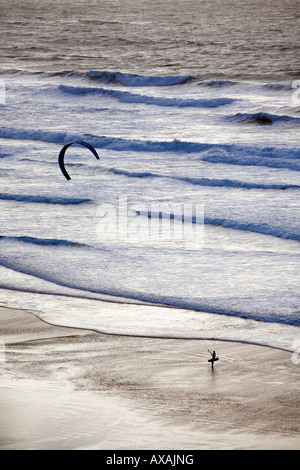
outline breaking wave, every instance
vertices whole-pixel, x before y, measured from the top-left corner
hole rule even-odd
[[[153,86],[168,86],[179,85],[187,83],[193,80],[193,77],[188,75],[184,76],[146,76],[124,73],[119,72],[99,71],[88,71],[87,76],[91,79],[96,80],[106,84],[113,83],[118,83],[128,87]]]
[[[238,113],[234,115],[227,118],[230,122],[236,123],[247,124],[255,124],[265,126],[272,125],[278,123],[285,123],[300,124],[300,118],[297,118],[286,115],[277,115],[271,114],[264,112],[259,112],[257,113]]]
[[[126,73],[115,71],[87,71],[89,72],[68,71],[42,72],[44,71],[34,72],[17,69],[9,69],[0,71],[0,75],[37,75],[46,78],[57,77],[86,79],[105,84],[120,84],[129,87],[141,87],[152,86],[159,87],[179,85],[188,83],[197,79],[189,75],[151,76]]]
[[[200,99],[190,99],[170,98],[150,96],[135,94],[130,92],[111,89],[91,87],[77,87],[65,85],[60,85],[59,90],[64,93],[79,95],[84,95],[93,94],[105,96],[110,96],[117,99],[123,103],[136,103],[167,107],[186,107],[213,108],[230,104],[236,101],[234,98],[222,98]]]
[[[222,226],[220,227],[237,230],[248,231],[274,237],[290,240],[300,241],[300,231],[293,231],[286,227],[274,226],[264,223],[255,223],[248,221],[241,221],[224,218],[203,216],[205,217],[200,222],[206,225]],[[194,216],[190,217],[182,216],[182,214],[177,214],[162,212],[137,211],[137,216],[142,216],[150,218],[159,218],[180,220],[182,222],[186,223],[199,224],[199,219]]]
[[[249,189],[278,190],[295,189],[299,189],[300,187],[299,185],[286,184],[269,184],[246,182],[234,180],[224,179],[199,178],[189,177],[183,177],[172,175],[165,175],[148,172],[137,172],[110,168],[108,171],[117,175],[130,177],[135,178],[162,178],[180,181],[193,185],[206,186],[223,187],[234,188]]]
[[[286,168],[296,171],[300,171],[300,151],[298,148],[278,147],[266,147],[232,144],[219,144],[183,141],[176,139],[169,141],[160,141],[129,139],[114,137],[100,136],[92,134],[72,134],[65,132],[54,132],[43,130],[33,130],[9,128],[2,127],[0,130],[0,138],[20,140],[34,140],[63,145],[73,141],[83,140],[88,142],[96,148],[118,151],[151,152],[168,152],[191,153],[200,154],[200,158],[204,161],[212,163],[217,163],[252,166],[265,166],[277,168]]]

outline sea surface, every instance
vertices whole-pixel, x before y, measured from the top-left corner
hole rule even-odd
[[[248,342],[291,350],[299,349],[300,303],[299,286],[300,224],[300,116],[299,1],[205,1],[195,0],[135,1],[131,0],[89,1],[12,1],[8,3],[0,0],[0,28],[1,50],[0,79],[0,304],[32,310],[44,320],[54,324],[85,328],[107,333],[182,338],[205,338]],[[64,163],[71,180],[65,178],[58,163],[59,154],[65,143],[88,142],[97,150],[99,161],[87,148],[77,144],[67,148]]]

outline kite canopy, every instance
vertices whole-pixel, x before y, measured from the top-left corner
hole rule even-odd
[[[74,144],[78,144],[83,146],[89,149],[94,155],[97,159],[101,159],[100,158],[95,149],[90,144],[83,141],[74,141],[76,142],[72,142],[65,145],[60,152],[58,160],[60,168],[63,174],[67,180],[70,180],[71,178],[68,173],[65,167],[64,162],[65,153],[68,148],[69,147]]]

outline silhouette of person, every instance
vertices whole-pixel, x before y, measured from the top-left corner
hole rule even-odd
[[[219,359],[220,358],[216,357],[216,353],[214,350],[213,352],[209,351],[212,357],[212,358],[207,361],[210,362],[211,362],[211,366],[214,367],[214,362],[218,361]]]

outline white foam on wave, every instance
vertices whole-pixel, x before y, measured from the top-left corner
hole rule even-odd
[[[80,290],[85,298],[89,294],[102,294],[187,309],[201,311],[283,324],[299,325],[299,313],[297,309],[298,296],[296,288],[299,251],[291,247],[290,252],[282,250],[275,252],[263,249],[237,251],[233,245],[230,249],[207,246],[200,250],[188,251],[183,247],[158,249],[158,245],[151,247],[124,244],[120,242],[100,243],[98,247],[86,247],[61,240],[32,240],[21,237],[7,237],[0,243],[1,257],[1,265],[52,283],[52,292],[56,292],[53,286],[57,285],[58,291],[63,287]],[[4,279],[0,285],[1,289],[8,287],[8,280]],[[160,277],[152,276],[151,272],[158,272]],[[288,286],[282,283],[283,276]]]
[[[19,140],[34,140],[65,145],[64,144],[72,141],[85,140],[95,147],[118,151],[153,152],[171,152],[198,153],[210,151],[211,152],[203,157],[207,161],[216,161],[229,162],[233,159],[260,158],[262,163],[267,159],[274,159],[292,160],[291,165],[296,164],[300,157],[300,149],[291,147],[289,148],[283,147],[254,145],[244,144],[223,144],[203,142],[187,141],[176,139],[164,141],[129,139],[118,137],[100,136],[92,134],[73,134],[69,132],[53,131],[38,129],[32,129],[5,127],[0,127],[0,138]],[[215,156],[213,152],[214,150],[218,153]]]
[[[253,124],[265,126],[276,124],[283,124],[281,123],[296,125],[300,125],[300,118],[290,116],[286,115],[273,114],[264,112],[259,112],[255,113],[238,113],[234,115],[225,117],[228,121],[239,124]]]
[[[71,327],[87,329],[100,333],[109,334],[169,338],[202,339],[242,342],[261,345],[293,351],[293,344],[298,330],[295,326],[261,322],[211,313],[155,305],[137,304],[120,299],[108,298],[98,299],[81,298],[79,292],[67,290],[59,295],[54,295],[47,293],[32,293],[18,290],[0,289],[0,304],[7,307],[18,308],[33,312],[42,320],[57,326]],[[23,285],[25,277],[30,283],[30,276],[21,275]]]
[[[186,83],[194,79],[190,75],[171,76],[145,76],[127,73],[118,72],[102,71],[88,71],[87,76],[91,79],[96,80],[102,83],[119,83],[125,86],[129,87],[152,86],[150,87],[165,86],[172,86]]]
[[[1,163],[10,174],[1,171],[2,191],[0,198],[2,215],[1,264],[32,275],[31,281],[25,276],[18,282],[1,269],[1,288],[15,289],[12,294],[5,292],[2,299],[37,311],[51,322],[122,334],[199,337],[215,337],[289,347],[299,330],[298,290],[296,285],[299,227],[297,198],[299,189],[300,154],[293,129],[295,121],[280,119],[270,126],[258,126],[229,121],[228,116],[255,116],[258,110],[275,117],[293,115],[288,105],[289,89],[269,89],[258,83],[194,82],[187,77],[145,77],[109,72],[83,73],[69,72],[30,74],[15,73],[6,75],[8,96],[0,136],[3,147]],[[163,245],[149,240],[133,244],[111,240],[96,243],[95,218],[96,204],[108,203],[113,207],[119,194],[138,206],[144,202],[178,201],[206,203],[205,221],[209,246],[200,252],[186,250],[179,242],[169,241]],[[78,151],[70,165],[82,165],[70,183],[66,184],[59,171],[57,159],[61,145],[80,139],[102,150],[100,164],[82,158]],[[161,303],[154,309],[128,308],[133,303]],[[219,106],[224,98],[233,100],[229,106]],[[133,93],[124,87],[147,87]],[[17,290],[22,288],[29,291],[20,298]],[[110,295],[108,305],[99,302]],[[117,298],[123,296],[122,307]],[[144,216],[145,228],[149,220]],[[43,293],[40,284],[44,278]]]
[[[58,89],[64,93],[73,94],[78,96],[91,94],[95,95],[108,96],[118,99],[121,103],[136,103],[166,107],[178,107],[183,108],[187,107],[198,108],[214,108],[230,104],[236,101],[234,98],[215,98],[191,99],[173,98],[163,97],[147,96],[119,90],[93,87],[76,87],[64,85],[60,85]]]

